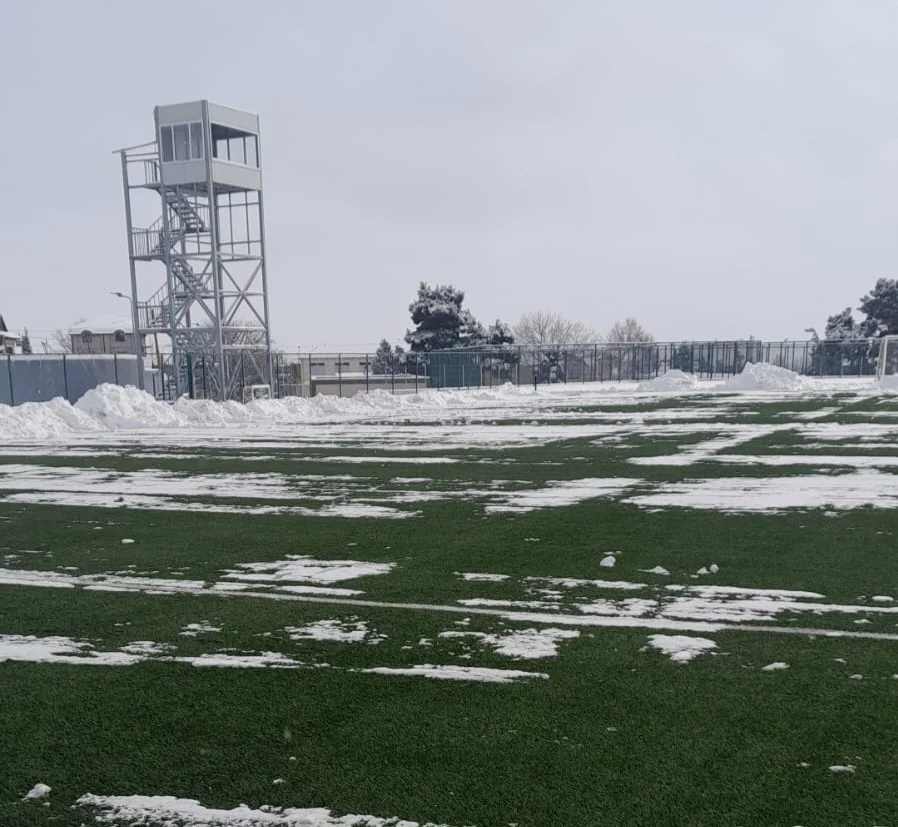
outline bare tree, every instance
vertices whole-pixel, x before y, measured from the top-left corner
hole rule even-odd
[[[544,382],[566,381],[568,370],[576,363],[582,371],[582,347],[566,348],[565,345],[581,345],[601,341],[602,337],[587,325],[568,319],[560,314],[546,311],[537,311],[532,313],[524,314],[514,328],[515,342],[527,351],[520,356],[524,364],[530,365],[534,373],[535,381]]]
[[[623,321],[618,321],[613,325],[605,340],[612,343],[646,343],[654,341],[654,337],[633,317],[628,317]]]
[[[45,353],[71,353],[73,350],[71,336],[65,329],[57,329],[47,338],[42,340],[41,346]]]
[[[536,311],[536,312],[524,314],[514,327],[514,335],[516,343],[525,346],[536,346],[591,343],[599,341],[603,338],[587,325],[568,319],[560,314],[546,311]]]

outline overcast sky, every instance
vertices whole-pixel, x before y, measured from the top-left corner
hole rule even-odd
[[[205,98],[262,115],[269,279],[273,334],[281,348],[354,348],[402,337],[409,322],[407,308],[419,281],[450,282],[466,291],[468,304],[481,321],[515,320],[526,311],[552,309],[604,332],[616,319],[633,314],[659,339],[796,338],[866,292],[878,277],[895,277],[898,257],[898,2],[801,0],[605,2],[601,0],[316,0],[268,0],[141,4],[103,0],[14,0],[4,6],[0,40],[2,148],[0,155],[0,310],[13,330],[28,325],[35,337],[80,318],[128,311],[109,290],[129,290],[120,165],[112,150],[153,139],[153,105]]]

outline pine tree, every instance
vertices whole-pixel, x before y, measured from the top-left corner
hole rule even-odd
[[[873,290],[861,299],[859,310],[866,316],[859,326],[862,337],[876,337],[898,334],[898,281],[881,278],[876,283]]]
[[[413,330],[407,331],[405,339],[414,353],[448,349],[483,343],[483,328],[470,312],[462,307],[465,293],[449,285],[432,286],[425,282],[421,282],[416,299],[408,306],[412,321],[417,327]]]

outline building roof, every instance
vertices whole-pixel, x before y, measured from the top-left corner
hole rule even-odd
[[[4,319],[3,318],[2,314],[0,314],[0,332],[8,332],[8,327],[7,327]]]
[[[129,317],[116,316],[110,315],[111,316],[98,317],[74,323],[68,330],[68,334],[77,335],[85,331],[89,331],[93,334],[111,334],[117,331],[122,331],[126,333],[130,333],[132,329],[132,323]]]

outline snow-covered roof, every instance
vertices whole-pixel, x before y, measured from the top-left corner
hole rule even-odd
[[[110,315],[86,320],[82,322],[76,322],[68,330],[69,334],[79,334],[85,331],[88,331],[94,334],[109,334],[118,331],[130,333],[132,329],[132,323],[130,317],[126,317]]]

